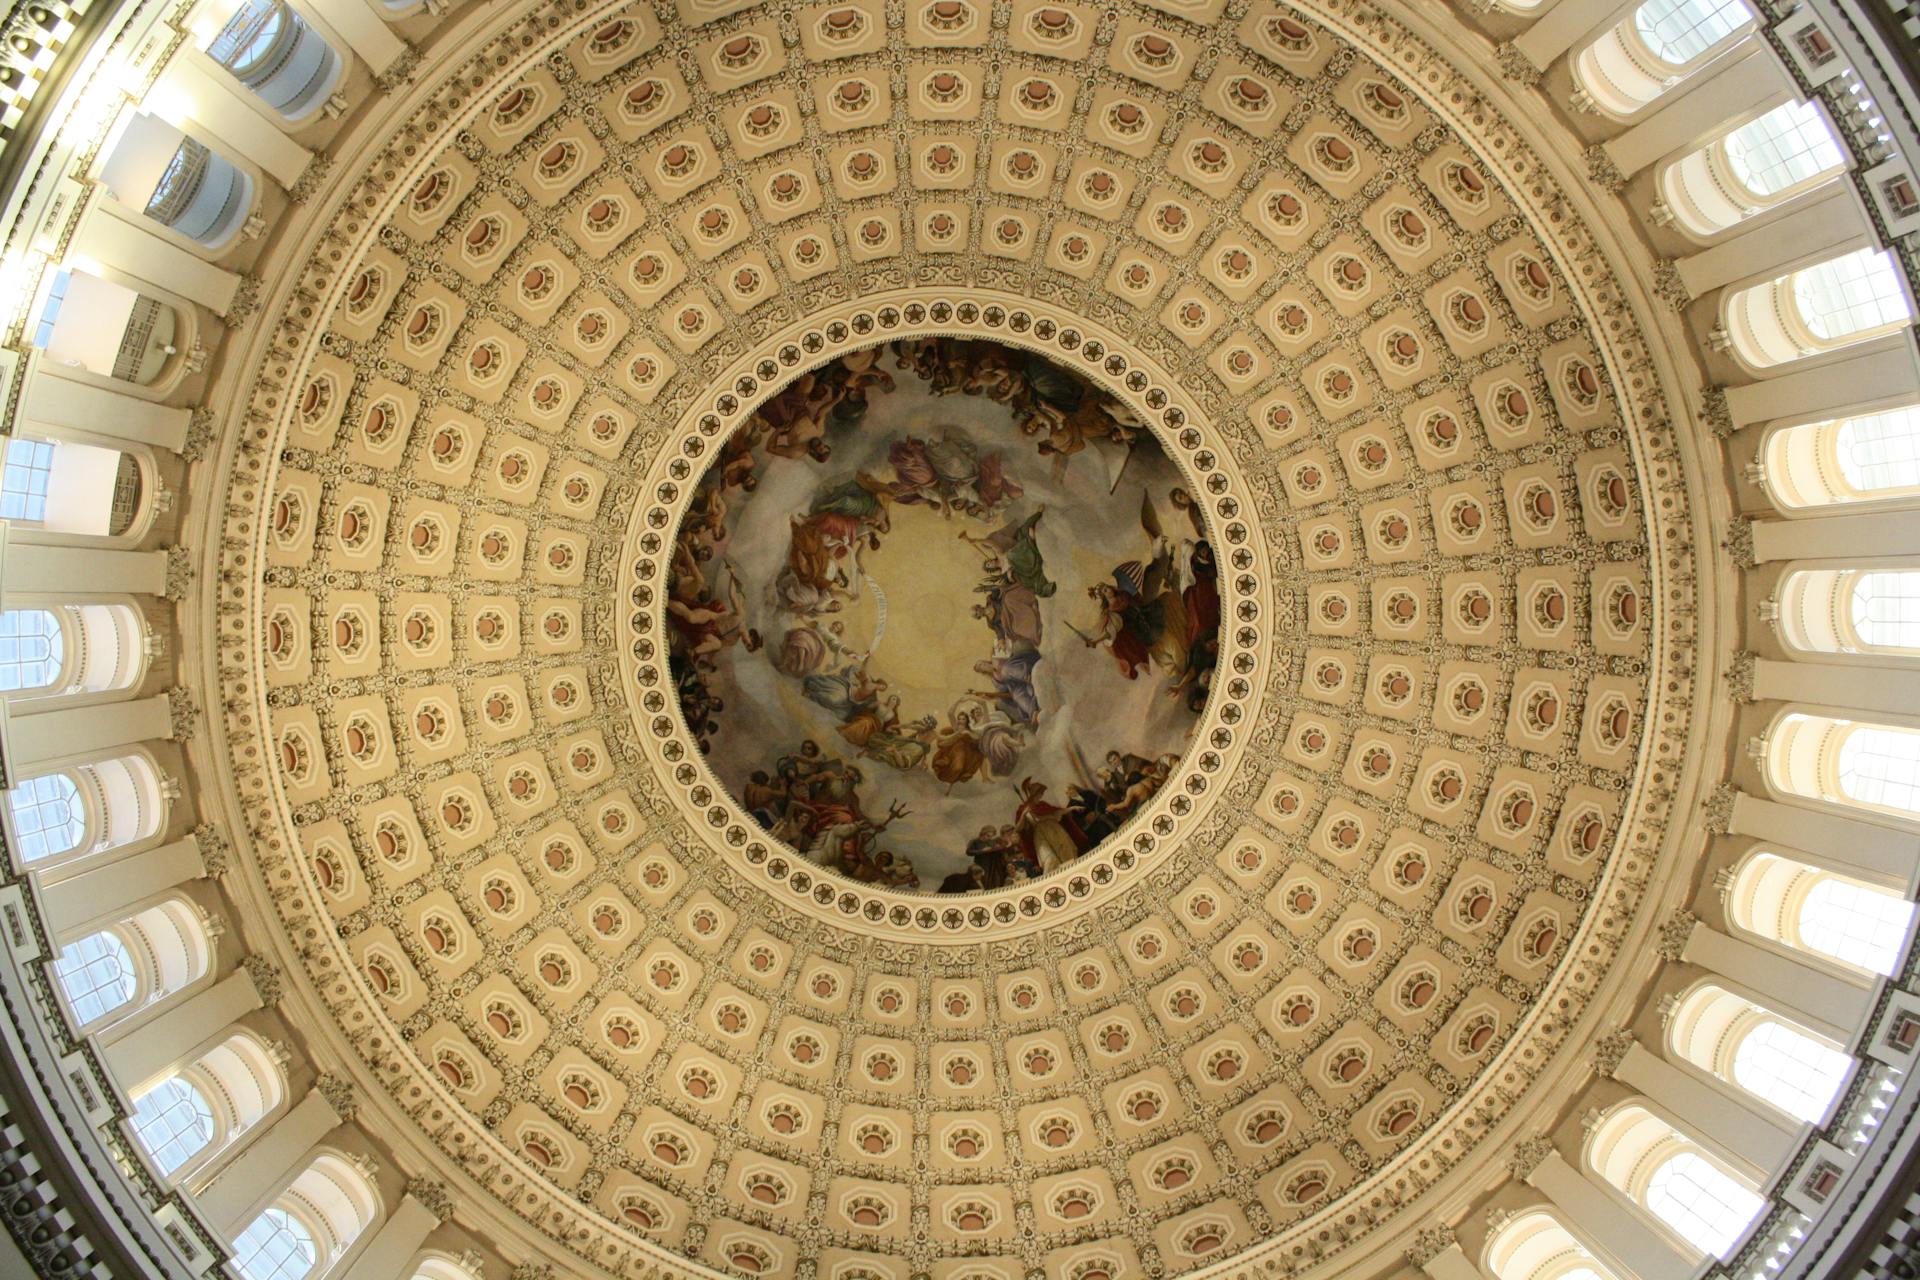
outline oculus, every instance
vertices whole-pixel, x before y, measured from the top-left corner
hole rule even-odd
[[[1171,776],[1205,707],[1217,658],[1220,612],[1213,544],[1184,477],[1133,411],[1048,359],[989,341],[931,338],[887,344],[846,355],[787,383],[733,433],[700,483],[676,539],[667,611],[679,705],[717,777],[766,830],[818,866],[881,887],[952,894],[1042,877],[1092,850],[1122,828]]]

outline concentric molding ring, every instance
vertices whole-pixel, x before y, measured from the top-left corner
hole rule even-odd
[[[626,656],[619,667],[635,729],[662,788],[679,806],[688,835],[790,904],[838,927],[940,943],[975,944],[991,929],[997,939],[1061,924],[1074,912],[1098,908],[1174,851],[1193,844],[1207,814],[1250,766],[1246,749],[1264,707],[1276,628],[1293,621],[1276,595],[1265,530],[1228,440],[1176,381],[1114,331],[1045,302],[980,290],[912,290],[894,292],[816,313],[763,341],[713,382],[720,389],[691,406],[660,444],[629,523],[617,597],[625,609]],[[849,352],[890,341],[934,336],[991,339],[1065,364],[1135,410],[1195,492],[1208,498],[1206,518],[1222,556],[1222,674],[1176,774],[1145,809],[1100,847],[1044,879],[1016,887],[944,898],[880,889],[813,868],[802,855],[759,830],[696,749],[665,669],[667,634],[664,582],[678,525],[718,444],[791,378]]]

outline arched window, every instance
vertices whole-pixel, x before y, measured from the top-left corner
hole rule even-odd
[[[1733,1056],[1733,1078],[1741,1087],[1803,1121],[1816,1122],[1821,1119],[1844,1081],[1852,1060],[1847,1055],[1803,1031],[1777,1019],[1767,1019],[1743,1036]]]
[[[301,1280],[340,1259],[379,1214],[379,1197],[366,1177],[339,1155],[322,1154],[300,1173],[281,1196],[249,1225],[235,1242],[235,1265],[245,1280]]]
[[[1914,920],[1914,905],[1892,895],[1837,876],[1825,875],[1807,891],[1798,916],[1798,934],[1808,947],[1850,964],[1884,974],[1893,974]]]
[[[1650,0],[1580,53],[1573,63],[1577,100],[1620,116],[1628,116],[1654,101],[1746,33],[1756,23],[1752,10],[1741,0]]]
[[[320,1255],[312,1231],[285,1209],[272,1205],[254,1219],[234,1242],[234,1267],[245,1280],[302,1280],[315,1270]]]
[[[1777,195],[1816,178],[1838,171],[1844,165],[1844,153],[1823,113],[1813,103],[1798,102],[1781,105],[1729,134],[1724,143],[1727,161],[1735,179],[1753,196],[1763,198]]]
[[[1916,915],[1914,905],[1894,893],[1763,850],[1746,858],[1735,875],[1727,899],[1731,922],[1737,927],[1792,948],[1814,953],[1869,973],[1892,974],[1898,966]]]
[[[224,248],[243,226],[252,204],[253,180],[213,149],[157,116],[140,110],[124,115],[107,144],[99,178],[119,201],[211,250]]]
[[[1765,1199],[1697,1152],[1682,1151],[1663,1160],[1648,1179],[1645,1206],[1685,1239],[1712,1255],[1725,1256],[1765,1205]]]
[[[53,965],[78,1023],[88,1026],[108,1014],[123,1014],[191,985],[207,973],[212,959],[212,940],[204,913],[182,897],[172,897],[108,928],[65,944]]]
[[[1587,1146],[1587,1160],[1593,1171],[1661,1225],[1679,1246],[1692,1253],[1726,1256],[1767,1203],[1758,1191],[1705,1153],[1692,1139],[1636,1102],[1615,1107],[1593,1130]]]
[[[1613,1273],[1604,1268],[1551,1213],[1541,1210],[1523,1212],[1508,1220],[1489,1240],[1486,1249],[1486,1269],[1495,1280],[1617,1280]]]
[[[25,779],[11,791],[11,804],[22,862],[32,862],[70,852],[80,847],[88,829],[86,811],[78,786],[69,774],[63,772]]]
[[[1766,486],[1777,503],[1792,508],[1920,496],[1920,406],[1911,405],[1872,414],[1788,427],[1769,433],[1761,453]]]
[[[133,453],[71,441],[45,441],[16,436],[5,441],[5,464],[0,469],[0,519],[52,533],[118,537],[133,531],[136,521],[147,514],[145,471]]]
[[[138,611],[125,604],[60,605],[52,608],[20,608],[0,611],[0,692],[33,695],[103,692],[130,688],[144,676],[148,663],[148,630]]]
[[[1847,483],[1860,493],[1920,488],[1920,411],[1920,407],[1909,406],[1898,410],[1841,421],[1835,443],[1839,466]]]
[[[167,795],[153,762],[142,753],[93,762],[23,780],[11,790],[11,804],[21,861],[29,863],[62,856],[81,855],[127,846],[152,837],[161,830],[167,811]]]
[[[134,1102],[132,1118],[136,1134],[161,1174],[170,1175],[184,1163],[210,1146],[216,1133],[213,1107],[198,1086],[183,1076],[177,1075],[165,1079]]]
[[[302,119],[318,109],[332,92],[344,67],[341,57],[305,19],[282,0],[243,0],[231,17],[206,46],[207,55],[227,69],[239,81],[289,121]]]
[[[49,689],[57,683],[64,665],[64,644],[60,620],[53,611],[42,609],[8,609],[0,612],[0,692],[35,692]]]
[[[1650,0],[1633,13],[1633,27],[1648,50],[1662,62],[1675,69],[1684,67],[1754,21],[1754,15],[1741,0]]]
[[[1660,176],[1664,204],[1686,229],[1704,237],[1726,229],[1837,175],[1844,167],[1844,154],[1824,113],[1812,103],[1785,103],[1668,166]]]
[[[1920,652],[1920,571],[1873,572],[1850,575],[1847,585],[1848,613],[1854,635],[1861,649]]]
[[[1787,574],[1777,589],[1778,621],[1782,639],[1794,647],[1808,652],[1920,656],[1920,570],[1894,569],[1886,570],[1798,570]]]
[[[277,1060],[254,1034],[241,1030],[135,1100],[132,1122],[135,1132],[163,1174],[174,1178],[200,1173],[279,1107],[285,1096],[285,1076]]]
[[[77,1023],[84,1027],[127,1005],[135,999],[140,983],[140,974],[125,942],[115,931],[100,931],[82,938],[62,949],[53,967]]]
[[[1797,713],[1782,718],[1767,739],[1767,759],[1770,781],[1781,790],[1834,804],[1884,813],[1906,819],[1920,819],[1920,730]]]
[[[149,387],[183,367],[189,333],[183,333],[183,317],[174,307],[74,265],[51,272],[33,333],[33,345],[45,353],[45,360],[105,378]]]
[[[1724,305],[1723,338],[1716,338],[1750,365],[1763,368],[1830,351],[1896,331],[1912,320],[1912,309],[1898,268],[1887,251],[1863,249],[1792,272],[1785,276],[1729,294]]]
[[[1667,1028],[1672,1052],[1703,1071],[1736,1086],[1763,1103],[1804,1121],[1820,1120],[1849,1072],[1851,1057],[1779,1015],[1713,983],[1701,983],[1677,1005]]]
[[[1849,727],[1840,745],[1836,766],[1840,789],[1848,798],[1865,805],[1920,815],[1920,733],[1904,729],[1858,725]]]
[[[1833,342],[1907,322],[1913,315],[1890,251],[1863,249],[1803,270],[1792,276],[1794,302],[1809,330],[1820,339]]]

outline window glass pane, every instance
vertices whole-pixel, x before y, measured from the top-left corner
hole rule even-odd
[[[63,268],[56,272],[49,290],[48,298],[35,329],[34,345],[44,350],[50,345],[60,310],[64,302],[64,296],[70,284],[71,272]]]
[[[1663,61],[1677,67],[1685,65],[1754,19],[1753,14],[1741,0],[1651,0],[1635,12],[1635,29],[1650,50]]]
[[[1763,1207],[1763,1199],[1696,1153],[1684,1152],[1665,1161],[1654,1173],[1647,1188],[1647,1208],[1682,1236],[1710,1254],[1724,1255]]]
[[[1733,1079],[1745,1089],[1801,1120],[1812,1122],[1820,1119],[1841,1083],[1852,1060],[1848,1056],[1781,1022],[1767,1021],[1745,1036],[1734,1053]]]
[[[1849,484],[1860,490],[1875,490],[1920,487],[1920,407],[1910,407],[1844,421],[1837,432],[1836,443],[1841,471]]]
[[[44,518],[55,446],[51,443],[16,437],[5,440],[0,465],[0,519],[24,522],[42,522]]]
[[[11,791],[12,805],[22,860],[28,862],[68,852],[78,846],[86,831],[85,811],[78,788],[69,776],[62,773],[27,779]]]
[[[55,963],[55,971],[77,1020],[84,1025],[123,1005],[132,998],[136,988],[136,969],[127,948],[117,935],[104,931],[83,938],[63,949]]]
[[[1911,313],[1899,282],[1898,272],[1888,252],[1863,249],[1795,273],[1792,278],[1795,303],[1810,332],[1823,340],[1834,340],[1910,319]]]
[[[1878,648],[1920,648],[1920,571],[1862,573],[1850,582],[1850,614],[1855,633],[1863,645]]]
[[[1820,111],[1810,103],[1787,103],[1771,111],[1730,134],[1725,142],[1727,158],[1737,179],[1756,196],[1771,196],[1818,175],[1839,169],[1843,162],[1842,151]]]
[[[1839,751],[1837,770],[1842,794],[1861,803],[1920,814],[1920,732],[1885,727],[1850,725]]]
[[[1865,969],[1890,975],[1896,967],[1914,915],[1913,905],[1891,894],[1835,877],[1820,880],[1803,899],[1797,922],[1799,939],[1809,948]]]
[[[62,669],[63,639],[58,618],[49,610],[0,610],[0,692],[45,689],[54,683]]]
[[[144,1095],[134,1104],[132,1118],[137,1135],[162,1173],[170,1174],[212,1141],[214,1128],[212,1110],[197,1086],[175,1075]]]
[[[234,1267],[245,1280],[299,1280],[313,1271],[319,1252],[310,1233],[299,1221],[282,1209],[269,1207],[253,1221],[235,1242]]]
[[[284,5],[271,0],[245,0],[207,48],[209,56],[226,66],[243,79],[258,70],[262,61],[273,51],[275,41],[291,15]]]

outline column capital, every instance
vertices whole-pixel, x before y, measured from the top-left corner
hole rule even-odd
[[[1758,563],[1755,549],[1753,522],[1749,517],[1739,516],[1729,521],[1726,534],[1721,544],[1734,567],[1741,569],[1753,569]]]
[[[181,457],[190,463],[204,458],[214,442],[216,423],[216,416],[211,408],[201,406],[193,409],[189,418],[185,437],[180,450]]]
[[[232,864],[232,846],[214,825],[207,823],[198,823],[191,833],[197,847],[206,876],[217,879],[227,874]]]
[[[1555,1150],[1553,1142],[1544,1134],[1535,1134],[1516,1143],[1510,1154],[1509,1163],[1515,1177],[1522,1180],[1529,1178],[1534,1172]]]
[[[1626,176],[1602,145],[1596,144],[1586,148],[1583,156],[1590,178],[1596,184],[1612,194],[1623,190],[1627,182]]]
[[[1456,1243],[1456,1237],[1453,1228],[1443,1223],[1436,1223],[1422,1228],[1416,1232],[1406,1251],[1408,1262],[1416,1267],[1424,1267],[1437,1256]]]
[[[169,715],[169,739],[176,742],[185,742],[194,735],[200,713],[197,701],[189,689],[177,686],[166,690]]]
[[[1686,909],[1677,909],[1660,925],[1656,944],[1659,955],[1670,961],[1679,961],[1699,919]]]
[[[1636,1042],[1634,1035],[1626,1029],[1617,1029],[1596,1039],[1593,1046],[1593,1061],[1595,1069],[1602,1075],[1611,1077],[1616,1073],[1626,1055]]]
[[[283,980],[281,967],[265,955],[249,954],[240,962],[259,995],[264,1007],[271,1007],[279,1003],[283,992]]]
[[[1676,263],[1670,259],[1656,261],[1654,265],[1653,292],[1673,311],[1683,311],[1692,302],[1692,294],[1688,289]]]
[[[1495,57],[1505,78],[1524,87],[1538,86],[1543,73],[1513,41],[1505,41],[1495,47]]]
[[[405,1194],[410,1196],[439,1221],[443,1223],[453,1218],[453,1203],[451,1195],[444,1183],[419,1175],[407,1179],[404,1189]]]
[[[313,1088],[342,1120],[351,1120],[357,1113],[360,1107],[357,1092],[348,1080],[330,1073],[322,1073],[316,1077]]]
[[[1748,705],[1755,701],[1755,678],[1758,655],[1750,650],[1740,650],[1731,655],[1724,676],[1732,700],[1738,705]]]
[[[316,153],[301,172],[298,178],[288,192],[289,201],[296,205],[304,204],[317,193],[331,171],[333,163],[329,157]]]
[[[195,572],[191,552],[185,547],[176,545],[165,549],[166,558],[163,593],[166,599],[176,601],[183,600],[195,577]]]
[[[1702,819],[1710,833],[1722,835],[1730,834],[1734,807],[1740,795],[1739,789],[1727,781],[1716,785],[1702,801]]]

